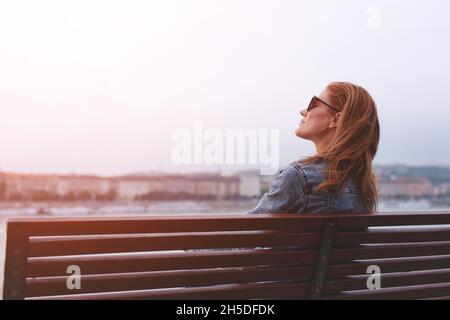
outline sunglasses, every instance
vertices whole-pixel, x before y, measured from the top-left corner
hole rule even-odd
[[[317,104],[320,102],[324,104],[336,112],[340,112],[341,110],[329,104],[316,96],[313,96],[308,106],[307,110],[308,112],[315,107],[319,105]]]

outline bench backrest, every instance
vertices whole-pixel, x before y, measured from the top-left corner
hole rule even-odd
[[[37,218],[12,219],[8,221],[4,292],[4,299],[258,299],[299,299],[445,298],[450,295],[450,212],[427,212],[421,213],[331,214],[325,215],[188,215],[123,217]],[[381,270],[381,289],[371,291],[367,287],[367,268],[374,265]],[[76,266],[81,273],[81,288],[70,289],[67,282],[73,280],[71,266]]]
[[[450,297],[450,212],[414,212],[416,213],[378,214],[363,216],[340,217],[333,232],[333,247],[329,255],[329,263],[327,267],[326,278],[322,288],[321,297],[327,299],[446,299]],[[369,289],[374,283],[368,285],[367,281],[372,270],[381,271],[380,284],[382,288],[375,290]]]

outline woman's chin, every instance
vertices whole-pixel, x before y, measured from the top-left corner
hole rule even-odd
[[[295,135],[300,138],[306,140],[310,140],[308,136],[307,132],[305,132],[305,130],[300,127],[295,130]]]
[[[302,130],[303,131],[301,127],[298,127],[295,131],[295,135],[298,137],[303,138],[303,134]]]

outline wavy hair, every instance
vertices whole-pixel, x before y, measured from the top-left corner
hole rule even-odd
[[[379,178],[373,171],[372,163],[377,151],[380,134],[380,130],[376,106],[374,101],[370,95],[364,88],[348,82],[332,82],[326,87],[330,97],[330,103],[340,109],[342,113],[337,123],[336,129],[329,143],[324,149],[312,156],[305,158],[300,162],[307,163],[313,163],[320,160],[324,160],[326,164],[326,179],[317,186],[317,191],[326,191],[334,195],[340,194],[343,190],[346,181],[350,178],[356,183],[360,200],[366,210],[373,211],[377,209]]]

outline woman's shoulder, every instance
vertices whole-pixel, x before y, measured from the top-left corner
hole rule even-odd
[[[294,193],[303,192],[307,182],[304,170],[294,162],[291,163],[282,167],[273,178],[271,186],[271,190],[276,190],[280,192]]]
[[[309,163],[305,163],[300,160],[298,160],[290,163],[286,166],[279,170],[278,173],[273,181],[273,186],[282,189],[287,189],[299,191],[306,192],[311,189],[314,185],[318,184],[323,180],[325,176],[323,170],[325,166],[323,162]]]
[[[303,169],[298,165],[294,162],[291,163],[281,168],[276,175],[276,177],[281,178],[284,180],[291,180],[302,179],[304,174]]]
[[[291,166],[304,175],[306,179],[311,178],[309,179],[316,178],[324,178],[325,174],[326,164],[324,160],[319,160],[315,162],[309,163],[311,162],[305,162],[301,159],[291,163]]]

